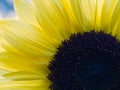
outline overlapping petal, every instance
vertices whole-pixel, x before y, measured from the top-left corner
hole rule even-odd
[[[37,20],[35,16],[35,14],[32,6],[28,1],[24,0],[15,0],[14,3],[16,13],[19,17],[20,19],[34,25],[39,27]]]
[[[62,3],[59,2],[61,1],[55,0],[32,0],[33,2],[33,6],[35,10],[36,17],[38,21],[38,22],[42,28],[51,34],[51,35],[59,37],[59,39],[63,40],[64,39],[69,36],[70,32],[71,32],[71,28],[68,27],[70,27],[69,23],[69,19],[67,13],[65,11],[64,6],[63,8]]]
[[[21,70],[22,71],[29,71],[40,72],[41,68],[42,69],[44,70],[43,66],[46,67],[48,65],[49,61],[49,59],[45,58],[44,59],[40,57],[30,57],[17,54],[13,53],[14,54],[6,53],[1,53],[0,56],[0,68],[8,70],[17,71]]]
[[[50,56],[51,54],[52,56],[54,51],[55,53],[55,49],[53,45],[51,45],[51,43],[44,40],[44,37],[48,40],[49,40],[50,42],[49,37],[45,37],[46,33],[45,36],[40,29],[41,28],[38,28],[24,22],[17,20],[2,20],[4,21],[0,21],[0,28],[1,36],[11,45],[16,49],[23,54],[28,55],[35,55],[39,56],[46,53],[46,55]],[[6,43],[2,44],[4,45],[5,44],[6,46]],[[41,38],[42,36],[43,38]]]
[[[19,17],[19,20],[4,20],[0,21],[0,90],[49,90],[49,84],[50,84],[47,78],[49,71],[47,67],[49,63],[52,59],[62,41],[69,37],[72,33],[82,32],[87,31],[93,30],[97,31],[102,30],[107,33],[112,33],[112,35],[116,36],[120,39],[120,0],[32,0],[32,4],[24,0],[14,0],[15,11]]]

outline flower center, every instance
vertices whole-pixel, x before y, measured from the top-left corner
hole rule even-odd
[[[49,75],[48,79],[52,82],[51,86],[51,90],[109,90],[118,90],[118,88],[120,89],[120,65],[120,42],[117,41],[117,39],[109,34],[105,34],[105,33],[101,31],[99,32],[92,31],[90,32],[86,32],[83,34],[78,33],[76,34],[71,35],[71,37],[67,40],[63,41],[61,45],[59,47],[57,52],[54,56],[54,58],[48,67],[51,72]]]

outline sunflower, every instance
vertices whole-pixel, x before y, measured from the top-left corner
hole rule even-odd
[[[14,0],[14,4],[15,10],[18,16],[18,19],[12,19],[0,20],[0,90],[119,90],[120,88],[120,27],[120,0],[32,0],[32,3],[25,0]]]

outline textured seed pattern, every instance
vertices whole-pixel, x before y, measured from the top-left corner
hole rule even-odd
[[[101,31],[99,32],[92,31],[90,32],[86,32],[82,34],[81,33],[73,34],[69,39],[62,42],[62,43],[59,47],[57,52],[54,56],[54,58],[48,67],[51,72],[48,77],[48,78],[52,83],[50,87],[51,90],[120,90],[120,42],[114,37],[110,35],[112,34],[105,34],[105,33]]]

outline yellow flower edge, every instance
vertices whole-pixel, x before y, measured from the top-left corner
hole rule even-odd
[[[72,33],[76,33],[80,32],[81,33],[88,32],[92,30],[94,30],[97,32],[101,30],[105,32],[106,33],[111,33],[114,37],[115,35],[119,41],[120,39],[120,29],[119,31],[120,25],[120,0],[32,0],[32,3],[24,0],[14,0],[14,2],[15,10],[19,18],[18,19],[4,20],[0,20],[0,90],[49,90],[50,83],[51,83],[47,78],[48,74],[50,73],[47,67],[55,54],[57,50],[57,49],[63,40],[67,39]]]

